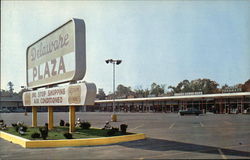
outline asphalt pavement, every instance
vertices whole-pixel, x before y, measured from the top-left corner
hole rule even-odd
[[[100,146],[71,147],[53,148],[48,148],[26,149],[20,146],[1,139],[0,140],[0,159],[87,159],[243,159],[250,159],[250,115],[232,114],[208,114],[197,116],[181,116],[175,113],[118,113],[118,122],[111,122],[111,126],[119,127],[120,124],[124,123],[128,124],[128,132],[145,133],[148,139],[110,145]],[[91,113],[85,112],[77,112],[76,117],[90,122],[93,127],[103,127],[106,121],[110,120],[112,113],[96,112]],[[32,114],[30,113],[26,116],[22,113],[0,113],[0,119],[4,120],[9,125],[18,121],[23,121],[26,125],[31,125]],[[58,125],[61,119],[68,121],[69,113],[65,112],[54,112],[54,125]],[[38,125],[44,125],[47,121],[47,113],[38,113]]]

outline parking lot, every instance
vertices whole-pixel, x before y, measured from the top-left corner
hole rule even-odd
[[[18,145],[0,139],[0,159],[105,159],[180,159],[208,159],[227,159],[250,158],[250,115],[232,114],[208,114],[197,116],[180,116],[175,113],[118,113],[118,122],[113,122],[110,124],[117,127],[123,123],[128,124],[128,132],[145,133],[148,139],[103,146],[81,147],[48,148],[30,149],[25,149]],[[85,112],[77,112],[76,116],[83,120],[89,121],[93,127],[103,127],[106,121],[110,119],[111,113],[95,112],[91,113]],[[14,122],[21,121],[30,126],[32,115],[30,112],[26,117],[23,113],[0,113],[0,119],[4,120],[9,125]],[[68,112],[58,112],[54,114],[54,124],[58,126],[60,119],[68,121]],[[38,113],[38,125],[43,125],[47,120],[47,113]]]

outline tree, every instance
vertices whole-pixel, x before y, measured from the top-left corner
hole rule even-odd
[[[167,87],[170,89],[172,89],[172,92],[176,93],[187,92],[191,92],[192,90],[190,87],[190,82],[187,80],[183,80],[181,83],[180,81],[176,87],[172,86]]]
[[[9,89],[10,94],[14,94],[13,93],[14,88],[13,87],[14,85],[10,80],[7,85]]]
[[[22,97],[23,93],[30,90],[26,89],[28,88],[23,88],[16,94],[21,97]]]
[[[138,97],[148,97],[148,96],[150,92],[148,89],[144,89],[146,90],[142,89],[141,85],[140,87],[136,87],[138,88],[134,90],[135,96]]]
[[[162,95],[160,94],[164,94],[165,89],[165,85],[157,85],[156,83],[152,83],[151,85],[150,94],[157,96]]]
[[[141,86],[140,87],[136,87],[138,88],[134,90],[136,98],[137,97],[144,97],[144,91]]]
[[[227,84],[224,84],[221,88],[221,90],[223,90],[229,87]]]
[[[10,96],[10,92],[5,90],[1,90],[0,92],[1,92],[0,96],[6,97],[4,96]]]
[[[193,88],[192,90],[192,85],[191,84],[188,80],[184,80],[180,83],[182,84],[181,88],[182,92],[192,92]],[[194,83],[195,83],[195,82],[194,81]]]
[[[96,96],[98,99],[103,100],[105,99],[106,95],[103,89],[101,87],[100,89],[99,87],[98,92]]]
[[[250,79],[249,79],[243,84],[242,89],[242,91],[245,92],[249,92],[250,90]]]
[[[195,79],[197,80],[192,80],[190,83],[188,80],[184,80],[177,85],[176,87],[172,86],[167,87],[173,90],[172,91],[172,92],[177,93],[194,92],[204,92],[202,93],[207,94],[218,93],[219,91],[217,87],[218,87],[218,83],[209,79]]]
[[[116,93],[116,97],[124,98],[128,96],[129,95],[133,94],[133,91],[132,93],[131,87],[127,87],[121,84],[120,83],[117,87]]]
[[[209,79],[197,79],[199,80],[200,90],[205,94],[211,94],[218,93],[219,91],[218,86],[220,85],[215,81],[213,81]]]

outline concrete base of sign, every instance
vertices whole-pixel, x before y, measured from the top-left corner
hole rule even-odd
[[[108,137],[97,138],[77,139],[72,139],[52,140],[30,140],[20,137],[1,131],[0,132],[0,138],[2,138],[13,143],[18,144],[25,148],[39,148],[58,147],[63,147],[82,146],[88,146],[105,145],[132,141],[144,139],[146,138],[146,135],[142,133],[133,134],[129,135],[120,136]]]

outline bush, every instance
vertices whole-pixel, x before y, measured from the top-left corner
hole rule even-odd
[[[40,134],[36,132],[35,132],[31,134],[31,138],[40,138]]]
[[[63,126],[65,125],[65,121],[64,120],[60,120],[60,124],[58,125]]]
[[[112,127],[112,128],[115,132],[119,132],[119,128]]]
[[[6,130],[7,128],[6,129],[7,125],[5,123],[4,125],[4,120],[0,120],[0,130]]]
[[[88,129],[92,126],[91,125],[89,122],[82,122],[80,125],[81,128],[84,129]]]
[[[26,132],[28,128],[27,126],[20,126],[22,127],[21,131]]]
[[[112,136],[115,135],[116,132],[119,132],[119,129],[117,128],[112,127],[112,129],[108,130],[107,133],[108,136]]]
[[[45,140],[48,136],[48,123],[45,123],[45,127],[40,127],[39,130],[43,139]]]
[[[107,135],[109,136],[113,136],[115,134],[115,130],[111,129],[107,131]]]
[[[126,133],[126,132],[128,125],[124,124],[121,124],[120,127],[121,132],[124,136]]]
[[[43,128],[39,128],[39,130],[43,139],[44,139],[45,141],[48,136],[48,130],[47,130]]]
[[[68,127],[71,125],[68,123],[68,122],[64,125]]]
[[[18,122],[18,124],[16,123],[12,123],[13,128],[14,127],[16,132],[20,133],[20,131],[23,132],[27,132],[28,127],[26,126],[22,123]]]
[[[12,126],[15,127],[18,125],[16,123],[12,123]]]
[[[14,127],[16,132],[20,131],[19,130],[19,126],[16,126]]]
[[[73,137],[71,133],[64,133],[64,137],[68,139],[72,139]]]

